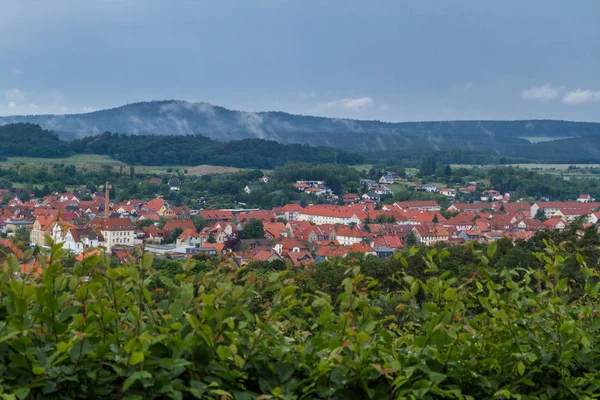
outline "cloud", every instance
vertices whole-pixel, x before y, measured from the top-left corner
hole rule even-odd
[[[473,85],[473,83],[472,82],[468,82],[462,85],[462,90],[464,91],[468,91],[472,89]]]
[[[16,75],[19,75],[23,73],[24,72],[20,69],[16,67],[13,67],[11,70],[12,73]]]
[[[25,98],[25,94],[19,89],[15,88],[11,88],[11,89],[6,90],[5,95],[6,100],[14,102],[20,102],[24,100]]]
[[[60,91],[42,92],[28,91],[24,91],[18,88],[9,88],[4,93],[5,102],[0,101],[0,115],[23,115],[46,114],[62,114],[67,113],[70,109],[69,105]]]
[[[364,109],[374,104],[374,100],[369,97],[362,97],[360,98],[344,98],[333,101],[326,103],[326,108],[341,108],[356,111]]]
[[[551,84],[548,83],[538,87],[533,87],[522,91],[522,98],[526,100],[547,102],[558,98],[560,94],[561,89],[553,87]]]
[[[562,100],[564,104],[572,105],[576,105],[591,102],[600,102],[600,91],[576,89],[565,94]]]

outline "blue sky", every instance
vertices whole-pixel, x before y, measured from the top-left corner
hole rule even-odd
[[[555,0],[501,1],[462,0],[444,1],[224,0],[2,0],[0,7],[0,114],[74,113],[112,107],[136,101],[170,99],[205,101],[230,108],[256,111],[277,110],[305,114],[394,121],[466,119],[514,119],[547,118],[600,122],[600,4],[598,0],[559,1]]]

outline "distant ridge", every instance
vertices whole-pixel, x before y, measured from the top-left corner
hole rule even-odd
[[[584,137],[600,137],[600,123],[574,122],[549,120],[402,122],[395,123],[296,115],[283,112],[255,112],[237,111],[203,102],[195,103],[173,100],[131,103],[120,107],[81,114],[63,115],[39,115],[0,117],[0,124],[27,122],[38,124],[43,128],[57,132],[61,138],[69,139],[99,134],[106,131],[132,134],[173,135],[199,134],[221,141],[226,141],[255,138],[274,140],[281,143],[304,143],[316,146],[329,146],[351,151],[364,152],[415,149],[430,149],[436,151],[451,148],[511,154],[505,147],[530,144],[530,138],[540,138],[544,141],[551,140],[572,140]]]

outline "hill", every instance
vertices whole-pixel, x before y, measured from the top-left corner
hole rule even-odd
[[[108,133],[67,141],[61,140],[55,133],[43,129],[38,125],[27,123],[19,123],[0,126],[0,157],[36,157],[61,158],[73,155],[104,155],[130,165],[162,166],[169,165],[198,165],[207,164],[228,167],[269,169],[292,162],[336,163],[353,165],[365,162],[364,156],[328,147],[315,147],[302,144],[282,144],[274,141],[261,139],[247,139],[228,142],[217,141],[201,135],[135,135]]]
[[[587,163],[600,162],[600,123],[575,122],[551,120],[405,122],[394,123],[296,115],[280,112],[248,112],[231,110],[206,103],[194,103],[173,100],[135,103],[120,107],[83,114],[63,115],[12,116],[0,118],[0,124],[23,122],[38,124],[43,128],[56,132],[60,138],[69,140],[111,132],[144,135],[199,135],[221,142],[255,139],[271,140],[284,144],[303,144],[332,147],[349,152],[371,153],[374,161],[384,158],[418,159],[436,152],[445,161],[459,163],[495,163],[506,157],[512,161],[528,161],[562,163]]]

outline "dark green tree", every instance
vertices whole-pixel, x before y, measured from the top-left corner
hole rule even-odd
[[[265,233],[263,223],[261,220],[256,220],[252,218],[243,226],[242,234],[245,239],[260,239],[264,238]]]

